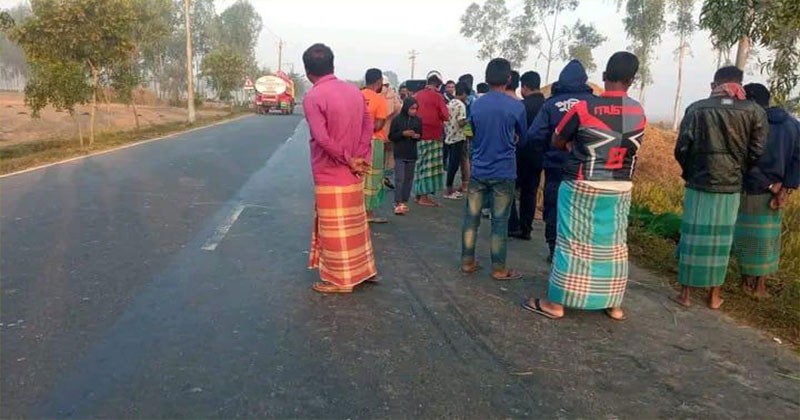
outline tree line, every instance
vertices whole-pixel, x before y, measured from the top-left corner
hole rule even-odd
[[[664,33],[670,31],[679,40],[675,50],[677,65],[677,84],[673,120],[676,125],[679,117],[684,63],[691,54],[690,39],[698,29],[708,30],[713,49],[717,52],[717,65],[734,64],[743,69],[752,65],[768,76],[773,96],[778,103],[795,104],[799,103],[797,89],[800,78],[800,0],[612,0],[609,5],[624,13],[622,20],[630,43],[629,49],[641,59],[641,66],[636,84],[639,91],[639,99],[644,100],[647,87],[653,83],[651,68]],[[563,12],[576,10],[580,5],[580,0],[524,0],[517,4],[521,10],[510,10],[505,0],[485,0],[483,4],[471,3],[461,17],[461,35],[479,42],[478,59],[488,59],[498,56],[507,57],[517,68],[526,61],[533,50],[546,64],[544,79],[548,83],[551,79],[551,64],[558,59],[566,60],[573,58],[580,60],[590,72],[597,68],[591,51],[607,41],[594,24],[577,21],[570,25],[559,21]],[[731,57],[731,50],[736,50],[735,61]]]
[[[111,88],[119,101],[131,104],[139,126],[133,95],[135,88],[147,86],[161,98],[176,104],[191,96],[187,90],[189,78],[197,88],[197,96],[228,100],[234,90],[241,88],[245,75],[257,75],[261,72],[255,59],[255,49],[263,20],[248,0],[239,0],[220,13],[216,12],[213,0],[33,0],[0,13],[0,60],[3,79],[22,78],[25,82],[25,100],[35,117],[47,104],[68,112],[74,117],[76,105],[91,103],[89,145],[94,139],[94,118],[98,101]],[[186,21],[191,21],[191,54],[187,54]],[[187,72],[190,55],[192,72]],[[83,145],[83,136],[77,123],[80,138]]]

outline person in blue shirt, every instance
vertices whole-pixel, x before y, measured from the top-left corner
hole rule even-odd
[[[577,103],[594,95],[591,87],[587,85],[588,78],[585,68],[578,60],[571,60],[560,73],[558,81],[551,86],[551,96],[543,105],[527,132],[527,136],[532,154],[544,156],[543,164],[545,175],[544,204],[543,216],[545,220],[545,238],[549,248],[548,264],[552,262],[556,242],[557,222],[557,207],[558,191],[562,180],[561,171],[570,153],[564,150],[558,150],[552,146],[552,139],[556,128],[564,115]]]
[[[462,231],[462,253],[461,270],[465,273],[473,273],[480,268],[476,261],[475,252],[477,234],[481,219],[481,208],[487,196],[491,205],[491,245],[492,277],[497,280],[513,280],[523,277],[518,272],[508,269],[506,265],[508,222],[517,173],[516,166],[516,149],[518,141],[525,142],[526,122],[526,112],[522,103],[508,96],[505,92],[506,86],[511,79],[511,66],[508,60],[497,58],[489,62],[486,69],[486,81],[491,87],[490,92],[472,104],[470,119],[473,129],[471,178],[468,191]]]

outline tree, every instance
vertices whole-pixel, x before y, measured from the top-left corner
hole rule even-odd
[[[548,47],[546,52],[542,49],[540,52],[540,57],[544,58],[547,63],[545,77],[545,83],[549,83],[552,62],[557,58],[557,51],[553,49],[560,44],[561,40],[558,36],[559,32],[558,21],[561,11],[574,11],[579,6],[579,0],[526,0],[526,7],[531,9],[535,13],[542,18],[541,22],[543,26]],[[569,30],[566,26],[560,30],[562,34]],[[548,26],[547,17],[552,18],[552,21]]]
[[[254,61],[255,49],[257,44],[258,38],[263,26],[261,17],[255,10],[251,3],[246,0],[237,0],[235,3],[223,11],[219,16],[217,20],[218,42],[220,46],[226,47],[248,60]]]
[[[588,72],[596,71],[597,67],[593,57],[592,51],[608,40],[606,37],[599,33],[594,24],[585,24],[578,20],[571,28],[567,27],[562,28],[562,32],[559,49],[561,59],[567,61],[571,59],[577,59],[581,62]]]
[[[534,31],[536,20],[534,10],[529,1],[526,1],[523,13],[512,18],[505,4],[505,0],[487,0],[482,6],[476,3],[470,4],[460,19],[462,24],[460,32],[465,38],[477,40],[480,44],[477,57],[485,61],[499,56],[509,60],[513,67],[519,68],[527,58],[530,48],[539,44],[541,39]]]
[[[30,70],[22,48],[16,43],[9,39],[8,34],[15,25],[21,25],[30,17],[31,13],[30,7],[27,3],[23,3],[7,11],[0,13],[0,26],[5,27],[0,29],[0,79],[10,81],[11,89],[23,89],[26,80],[29,76]]]
[[[800,67],[800,2],[793,0],[705,0],[701,11],[700,26],[711,31],[713,45],[729,48],[737,44],[737,53],[736,66],[745,70],[752,46],[761,46],[771,53],[772,59],[761,62],[762,71],[770,75],[770,87],[774,98],[779,102],[786,100],[798,82]]]
[[[677,130],[679,122],[679,116],[681,101],[683,74],[683,68],[685,56],[690,53],[690,46],[689,41],[697,27],[694,21],[693,16],[695,0],[675,0],[671,5],[671,9],[675,14],[674,19],[669,25],[669,29],[679,38],[679,44],[676,50],[678,65],[677,85],[673,113],[673,130]]]
[[[646,87],[652,83],[652,78],[650,66],[655,56],[654,48],[661,42],[661,35],[665,28],[664,14],[665,10],[665,0],[628,0],[626,7],[626,16],[623,21],[628,35],[632,42],[631,48],[640,60],[640,66],[638,78],[640,91],[639,96],[640,101],[644,100]]]
[[[240,87],[245,76],[246,59],[240,53],[227,48],[219,48],[211,52],[205,56],[202,65],[202,72],[203,76],[208,77],[211,85],[217,93],[217,97],[221,100],[230,100],[232,97],[231,92]]]
[[[47,74],[50,71],[56,71],[62,66],[74,73],[78,67],[82,69],[87,79],[92,92],[89,144],[94,142],[94,125],[97,106],[97,100],[102,72],[128,59],[134,47],[132,26],[134,13],[129,0],[92,0],[72,1],[50,0],[34,0],[32,4],[33,16],[27,21],[12,32],[12,38],[22,46],[26,55],[36,67],[36,74],[46,87],[54,80],[58,80],[60,76]],[[42,107],[49,102],[55,105],[54,101],[63,99],[72,100],[81,97],[80,93],[85,89],[81,86],[70,84],[71,87],[79,91],[63,95],[56,93],[48,96],[46,92],[37,92],[45,101],[36,101],[35,104]]]
[[[76,105],[89,103],[93,93],[92,85],[88,84],[84,65],[70,61],[63,62],[43,60],[37,60],[31,64],[31,76],[25,87],[25,103],[32,111],[32,116],[38,119],[40,111],[49,104],[59,111],[66,110],[76,124],[80,145],[84,146],[84,138],[79,119],[75,111]]]

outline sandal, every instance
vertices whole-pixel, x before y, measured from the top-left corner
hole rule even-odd
[[[335,285],[330,283],[324,282],[318,282],[313,285],[312,288],[316,292],[328,294],[335,293],[353,293],[353,287],[343,287]]]
[[[462,265],[461,268],[461,272],[468,275],[480,271],[482,268],[479,264],[475,263],[473,265],[467,266]]]
[[[627,320],[627,316],[623,313],[623,316],[619,318],[613,316],[612,313],[612,308],[607,308],[603,311],[605,315],[614,321],[618,322],[622,322]]]
[[[530,306],[530,299],[527,299],[521,303],[522,308],[529,311],[534,313],[545,317],[552,320],[557,320],[563,318],[565,315],[557,316],[551,313],[544,310],[541,306],[541,299],[535,297],[534,302],[534,306]]]
[[[495,273],[492,273],[492,278],[495,280],[499,281],[503,281],[518,280],[523,278],[522,274],[513,270],[509,269],[505,274],[500,276]]]
[[[384,224],[388,223],[388,219],[381,217],[372,217],[374,218],[369,218],[367,219],[368,223],[379,224]]]

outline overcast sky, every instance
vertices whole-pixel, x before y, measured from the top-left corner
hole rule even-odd
[[[418,53],[416,77],[432,69],[440,70],[446,78],[455,79],[461,74],[469,72],[476,76],[476,81],[482,81],[485,63],[476,58],[478,44],[463,37],[459,33],[461,13],[472,2],[468,0],[386,0],[380,1],[358,0],[251,0],[262,18],[264,25],[257,48],[257,59],[261,64],[277,69],[277,35],[285,40],[283,62],[294,63],[298,72],[302,72],[302,53],[311,43],[322,42],[330,46],[335,52],[337,74],[344,79],[361,79],[366,68],[373,67],[396,71],[402,81],[410,77],[409,50],[416,49]],[[562,15],[561,22],[570,25],[578,19],[596,24],[609,41],[594,51],[598,67],[603,68],[607,59],[613,52],[626,49],[629,43],[625,35],[621,13],[607,0],[582,0],[578,11]],[[645,105],[651,120],[670,119],[675,94],[677,65],[673,53],[678,41],[670,34],[665,34],[652,67],[655,83],[647,89]],[[709,94],[709,84],[716,66],[716,55],[712,53],[707,33],[698,32],[692,41],[693,56],[688,58],[685,69],[683,107]],[[536,59],[537,51],[533,49],[522,70],[536,70],[544,77],[546,62]],[[564,63],[560,61],[553,65],[550,80],[556,79]],[[217,0],[217,12],[232,4],[234,0]],[[521,0],[506,0],[510,10],[520,9]],[[758,73],[748,76],[749,80],[764,82],[764,78]],[[600,82],[601,74],[600,70],[589,76],[593,81]]]

